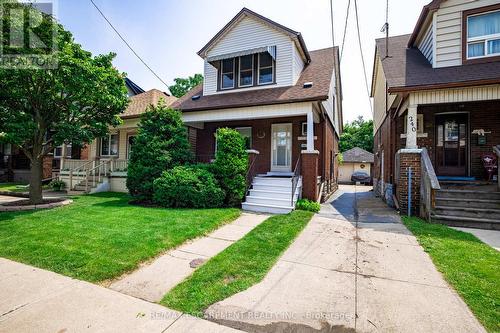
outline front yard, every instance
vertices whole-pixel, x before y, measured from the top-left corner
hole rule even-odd
[[[42,211],[0,213],[0,256],[46,269],[76,278],[93,282],[97,282],[116,277],[137,267],[139,263],[149,259],[164,251],[175,247],[186,241],[208,233],[238,217],[240,213],[238,209],[174,209],[148,208],[128,205],[129,198],[126,194],[108,193],[73,197],[74,203],[65,207]]]
[[[460,295],[485,328],[491,332],[500,332],[500,252],[483,243],[471,234],[449,228],[443,225],[429,224],[417,218],[411,218],[403,217],[404,223],[409,228],[432,259],[437,268]]]
[[[26,186],[26,184],[14,183],[0,183],[0,191],[13,192],[18,192],[16,193],[24,192],[28,191],[28,188],[23,186]]]

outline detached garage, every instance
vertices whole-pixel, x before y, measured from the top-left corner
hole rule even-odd
[[[339,169],[339,183],[351,183],[351,177],[353,173],[358,171],[365,172],[366,174],[371,176],[371,168],[374,162],[374,154],[360,148],[356,147],[343,153],[343,161]]]

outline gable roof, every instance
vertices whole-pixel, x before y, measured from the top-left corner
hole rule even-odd
[[[144,113],[150,105],[157,105],[161,98],[164,100],[166,105],[169,106],[178,99],[177,98],[169,95],[157,89],[152,89],[129,98],[129,103],[126,110],[119,116],[124,119],[137,117]]]
[[[356,147],[347,151],[342,154],[343,158],[343,162],[352,163],[374,163],[374,154],[371,153],[361,148],[357,147]]]
[[[135,83],[133,81],[126,77],[125,79],[125,83],[128,88],[131,89],[132,92],[137,95],[138,94],[144,93],[145,91]]]
[[[380,57],[382,63],[382,67],[388,84],[389,93],[430,89],[473,86],[474,85],[496,84],[500,83],[500,61],[484,63],[467,64],[456,66],[438,68],[434,68],[417,48],[406,48],[412,35],[408,35],[389,37],[389,57]],[[385,48],[386,42],[385,38],[376,39],[376,49],[378,55],[385,55]]]
[[[430,13],[432,13],[438,9],[439,9],[440,5],[447,0],[434,0],[425,6],[424,6],[418,19],[415,27],[408,41],[408,47],[413,47],[416,40]]]
[[[201,50],[196,53],[203,58],[205,57],[208,50],[213,46],[234,26],[247,16],[263,22],[282,32],[286,34],[296,42],[300,47],[304,55],[306,62],[310,62],[311,58],[304,41],[302,36],[300,32],[295,31],[280,24],[267,18],[244,7],[241,11],[214,36]]]
[[[185,95],[172,104],[172,107],[184,111],[200,111],[204,110],[254,106],[259,105],[281,104],[295,102],[327,100],[334,69],[335,63],[338,63],[338,47],[311,51],[311,62],[305,67],[295,85],[291,86],[274,88],[268,87],[264,89],[249,90],[241,89],[223,94],[203,95],[203,85],[201,84],[194,88]],[[302,87],[307,82],[313,82],[313,86],[309,88]],[[194,95],[200,96],[200,99],[192,100]]]

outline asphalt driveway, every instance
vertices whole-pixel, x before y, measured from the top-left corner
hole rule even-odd
[[[260,284],[211,306],[207,312],[216,322],[251,332],[469,332],[484,332],[483,328],[454,290],[449,287],[414,237],[401,222],[398,215],[373,196],[370,187],[342,186],[333,198],[327,202]]]

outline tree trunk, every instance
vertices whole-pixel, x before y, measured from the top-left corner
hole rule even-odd
[[[42,193],[42,189],[43,167],[43,157],[41,158],[33,158],[31,161],[31,175],[29,191],[29,195],[31,204],[38,204],[42,203],[43,198]]]

